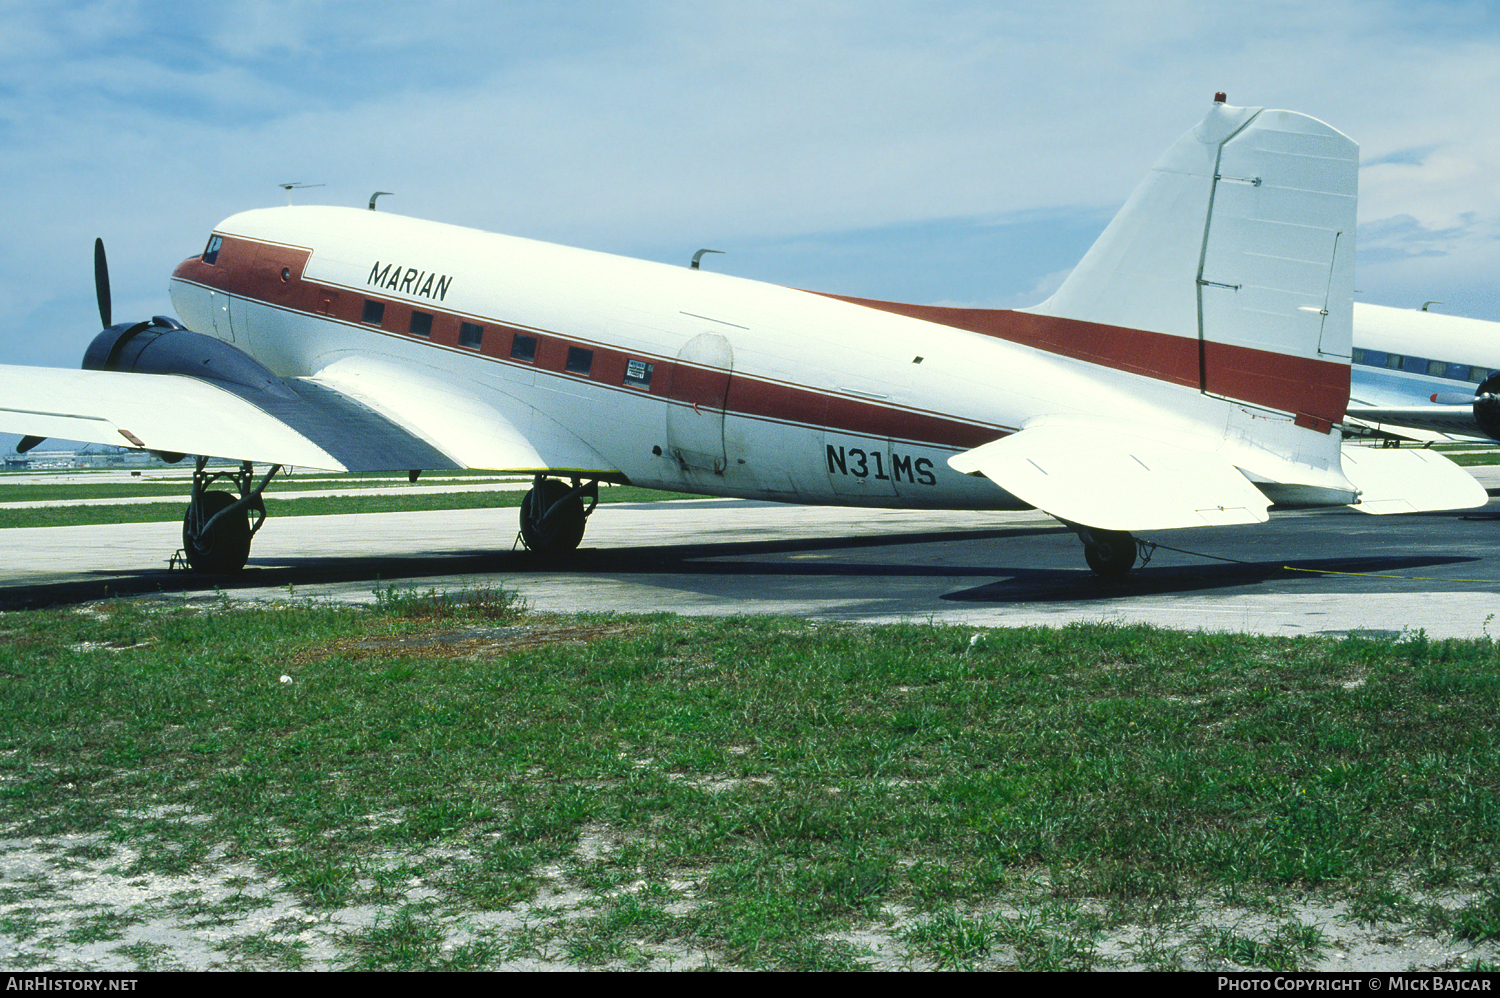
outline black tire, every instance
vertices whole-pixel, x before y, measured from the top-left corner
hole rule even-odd
[[[1136,541],[1130,533],[1122,531],[1089,530],[1092,542],[1084,545],[1085,560],[1095,573],[1106,578],[1116,578],[1125,576],[1135,565],[1137,549]]]
[[[190,508],[184,518],[183,535],[183,549],[190,568],[199,574],[226,574],[238,572],[247,561],[251,543],[251,532],[247,513],[242,513],[228,516],[218,521],[207,535],[194,540],[190,535],[189,520],[192,512]],[[238,500],[228,492],[205,492],[202,497],[202,518],[205,522],[219,512],[234,504]]]
[[[585,514],[582,499],[576,496],[559,506],[542,522],[541,517],[572,490],[564,483],[554,479],[546,479],[527,493],[520,510],[520,527],[523,542],[529,550],[540,555],[559,555],[571,552],[580,544],[585,528]],[[540,487],[540,503],[535,502]]]

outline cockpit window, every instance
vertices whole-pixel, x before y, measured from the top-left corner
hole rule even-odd
[[[209,264],[215,264],[223,241],[221,236],[214,234],[210,238],[202,255],[202,262]]]

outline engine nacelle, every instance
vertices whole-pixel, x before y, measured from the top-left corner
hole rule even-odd
[[[1473,406],[1474,418],[1481,431],[1493,439],[1500,440],[1500,373],[1490,375],[1478,388]]]
[[[284,397],[291,396],[271,371],[244,352],[215,338],[192,332],[170,317],[156,316],[148,322],[112,325],[98,334],[87,349],[82,364],[83,369],[183,375],[214,382],[234,384]]]

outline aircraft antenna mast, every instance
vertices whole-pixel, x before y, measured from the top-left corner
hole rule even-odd
[[[375,191],[370,197],[368,204],[368,209],[372,211],[376,210],[376,202],[379,197],[385,195],[391,195],[395,192],[379,191]]]
[[[278,184],[286,193],[286,205],[291,206],[291,191],[297,189],[302,189],[327,186],[324,184],[307,184],[299,182],[290,182]]]

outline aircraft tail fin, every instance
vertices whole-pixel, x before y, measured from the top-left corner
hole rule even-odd
[[[1348,396],[1358,148],[1351,139],[1319,120],[1294,112],[1233,107],[1219,101],[1207,116],[1169,149],[1053,297],[1026,312],[1157,334],[1161,352],[1175,354],[1177,373],[1205,393],[1291,414],[1303,425],[1326,433],[1343,418]]]

